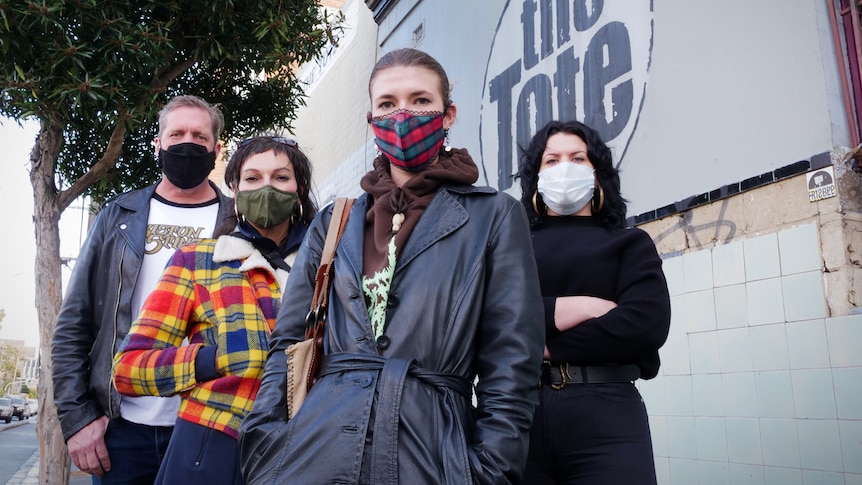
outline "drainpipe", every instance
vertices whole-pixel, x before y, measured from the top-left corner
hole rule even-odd
[[[844,50],[841,45],[840,34],[836,13],[836,6],[834,2],[839,0],[827,0],[831,27],[836,55],[839,56],[840,76],[846,117],[848,122],[851,141],[851,146],[855,148],[859,145],[858,133],[858,126],[855,121],[855,113],[852,106],[852,101],[849,86],[847,68],[846,64],[842,59]],[[856,42],[856,57],[858,62],[859,56],[859,36],[854,35]],[[854,23],[858,25],[858,15],[852,15]],[[850,0],[855,12],[856,0]],[[854,25],[854,29],[858,27]]]
[[[862,100],[858,99],[860,91],[860,83],[862,83],[860,68],[862,65],[862,29],[860,29],[860,17],[858,4],[858,0],[850,0],[850,14],[855,50],[855,54],[856,84],[854,84],[854,92],[857,96],[856,110],[857,122],[860,114]]]

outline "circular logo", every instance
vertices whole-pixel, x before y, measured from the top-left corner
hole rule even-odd
[[[821,171],[814,172],[810,178],[808,185],[809,190],[812,190],[821,187],[833,184],[834,182],[832,177],[829,171],[823,170],[819,170]]]
[[[517,170],[520,147],[526,147],[534,133],[551,120],[578,120],[595,129],[612,149],[619,167],[634,132],[645,95],[652,47],[653,15],[651,0],[632,0],[624,2],[606,2],[602,0],[507,0],[495,33],[486,70],[480,114],[480,146],[482,163],[487,183],[507,192],[513,192],[513,177]]]

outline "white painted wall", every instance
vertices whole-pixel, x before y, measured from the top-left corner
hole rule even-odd
[[[826,79],[831,74],[824,72],[820,43],[831,43],[831,37],[818,31],[818,15],[814,0],[731,0],[722,2],[663,0],[655,3],[655,42],[645,105],[630,151],[623,163],[623,188],[632,201],[629,214],[636,214],[775,169],[831,149],[833,144]]]
[[[817,0],[730,0],[723,2],[680,0],[629,0],[622,9],[618,1],[585,2],[603,6],[599,23],[624,22],[632,38],[633,73],[614,81],[609,88],[633,78],[636,101],[641,101],[626,134],[611,142],[622,168],[622,185],[631,217],[828,151],[836,144],[848,143],[826,10]],[[524,29],[519,27],[525,0],[401,0],[381,22],[376,39],[379,54],[400,47],[418,47],[440,60],[450,77],[460,116],[449,137],[453,145],[468,148],[482,168],[481,183],[498,187],[494,112],[499,108],[487,100],[490,79],[499,74],[499,65],[524,59]],[[314,86],[307,110],[299,114],[297,134],[312,149],[315,162],[328,174],[332,164],[349,162],[350,167],[339,176],[355,177],[354,166],[374,153],[366,144],[370,136],[364,117],[367,108],[367,77],[375,59],[374,26],[364,2],[351,0],[344,7],[359,19],[348,22],[357,29],[353,42],[344,42],[344,52],[335,62],[339,71]],[[571,28],[574,41],[558,47],[536,68],[524,72],[522,82],[541,72],[553,79],[557,57],[564,46],[581,54],[596,28],[580,34]],[[575,78],[576,89],[583,90],[583,71]],[[419,27],[425,35],[417,41],[413,34]],[[337,146],[321,148],[337,137]],[[609,110],[615,109],[608,98],[604,103]],[[535,29],[541,29],[542,21],[536,20]],[[582,103],[582,91],[574,95]]]
[[[373,135],[367,125],[366,114],[370,107],[367,88],[370,72],[377,59],[376,46],[377,26],[373,20],[370,12],[362,0],[346,0],[342,8],[345,17],[342,36],[337,47],[322,66],[318,64],[303,67],[299,74],[301,79],[315,78],[307,88],[306,105],[297,110],[297,119],[294,125],[294,134],[300,145],[312,162],[315,194],[321,207],[338,196],[356,196],[360,190],[358,183],[361,176],[372,168],[372,161],[374,156]]]

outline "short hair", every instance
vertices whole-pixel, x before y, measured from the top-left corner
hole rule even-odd
[[[180,95],[174,97],[160,110],[158,119],[159,129],[158,137],[161,138],[166,121],[166,117],[174,110],[181,107],[191,107],[198,108],[207,112],[212,120],[212,131],[214,136],[214,140],[218,141],[224,126],[224,116],[220,109],[197,96],[191,95]]]
[[[287,139],[273,135],[265,135],[250,138],[242,142],[229,159],[224,174],[224,181],[230,189],[236,189],[239,183],[241,170],[246,160],[253,155],[273,151],[276,155],[283,154],[290,159],[297,182],[297,192],[299,199],[299,203],[295,209],[295,220],[310,224],[319,209],[311,193],[312,175],[312,169],[311,162],[297,144],[286,143]],[[231,233],[237,224],[236,214],[232,214],[224,223],[220,223],[213,237]]]
[[[403,48],[391,51],[381,57],[377,62],[371,72],[369,82],[369,95],[370,97],[371,85],[379,71],[398,66],[407,67],[423,67],[433,72],[438,76],[440,83],[440,88],[444,107],[448,107],[452,103],[451,98],[451,89],[449,80],[447,75],[441,64],[434,58],[423,51],[410,48]]]
[[[527,148],[519,147],[521,153],[518,173],[521,189],[521,201],[526,210],[531,226],[541,225],[543,215],[538,213],[533,205],[533,197],[536,196],[537,204],[541,204],[541,195],[537,193],[538,176],[543,154],[549,138],[558,133],[564,133],[576,135],[584,141],[587,146],[587,155],[595,170],[596,180],[603,192],[603,202],[600,210],[591,215],[603,227],[610,229],[625,227],[626,201],[621,194],[619,170],[614,166],[610,149],[595,130],[584,124],[577,121],[551,121],[539,130],[532,138]]]

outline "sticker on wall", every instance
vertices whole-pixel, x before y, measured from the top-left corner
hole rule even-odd
[[[536,130],[551,120],[579,120],[597,130],[614,152],[615,161],[620,164],[634,132],[645,95],[652,47],[653,27],[652,0],[607,1],[603,0],[507,0],[496,29],[486,69],[480,113],[480,144],[482,167],[487,183],[505,191],[513,186],[521,147],[525,147]]]
[[[834,176],[834,170],[832,166],[828,166],[808,173],[806,175],[808,189],[809,201],[814,202],[837,196],[837,191]]]

